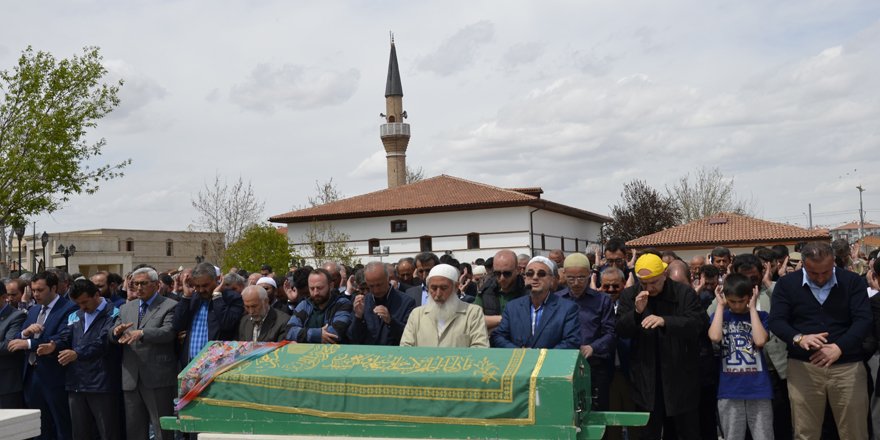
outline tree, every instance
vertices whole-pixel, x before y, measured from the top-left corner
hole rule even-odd
[[[196,210],[198,217],[194,222],[197,229],[225,234],[225,243],[214,243],[215,255],[222,259],[227,246],[237,242],[248,228],[260,221],[264,211],[264,203],[256,198],[250,180],[246,184],[241,176],[231,185],[217,173],[212,185],[205,183],[204,187],[191,202],[192,207]]]
[[[57,60],[52,54],[27,47],[22,53],[16,66],[10,70],[0,71],[0,224],[11,226],[25,222],[26,218],[45,212],[51,213],[57,210],[74,195],[96,193],[100,183],[123,176],[121,170],[131,163],[130,159],[114,164],[94,164],[107,143],[103,137],[95,141],[87,140],[87,132],[97,126],[97,122],[113,110],[120,103],[117,93],[123,82],[107,83],[104,78],[107,73],[98,48],[92,47],[83,48],[83,55]]]
[[[305,259],[307,263],[316,266],[328,260],[336,261],[350,266],[361,262],[355,258],[356,250],[346,245],[350,238],[348,234],[337,230],[329,223],[316,221],[311,224],[305,235],[301,237],[300,242],[306,244],[300,248],[303,254],[301,258]],[[334,202],[344,197],[335,186],[332,179],[322,184],[315,182],[316,196],[308,198],[309,205],[313,207],[328,203]]]
[[[613,238],[618,238],[626,241],[654,233],[678,224],[678,211],[674,201],[668,195],[664,196],[641,180],[634,180],[624,184],[621,203],[613,206],[611,214],[612,221],[606,224],[603,234],[606,239]]]
[[[309,264],[316,266],[320,265],[325,261],[332,260],[349,266],[353,266],[360,263],[360,259],[356,258],[356,250],[348,246],[349,235],[336,229],[330,223],[317,221],[312,223],[300,242],[306,244],[300,250],[301,257]]]
[[[701,167],[692,178],[690,173],[683,176],[670,188],[666,188],[668,196],[675,202],[679,213],[679,222],[683,224],[722,212],[730,212],[747,215],[751,215],[751,204],[737,198],[734,189],[733,178],[726,178],[717,167],[710,169]]]
[[[333,182],[332,178],[320,185],[316,179],[315,183],[316,195],[313,197],[308,197],[308,202],[311,207],[322,205],[336,201],[345,197],[338,190]]]
[[[223,263],[224,271],[232,267],[244,268],[250,272],[258,272],[262,264],[268,264],[275,268],[287,268],[291,261],[292,253],[286,235],[278,231],[274,226],[253,224],[244,231],[239,239],[229,245],[225,252]]]
[[[406,173],[405,180],[406,184],[409,184],[423,180],[425,176],[424,170],[421,166],[417,168],[410,168],[407,164],[406,169]]]

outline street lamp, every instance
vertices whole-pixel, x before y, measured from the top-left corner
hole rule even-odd
[[[63,244],[59,244],[57,250],[60,255],[64,257],[65,261],[65,270],[69,272],[69,258],[75,254],[76,250],[75,245],[71,244],[66,248]]]
[[[25,227],[23,223],[14,229],[16,235],[18,240],[18,271],[19,277],[22,272],[22,268],[21,264],[22,260],[22,240],[25,233]]]
[[[46,248],[49,241],[49,236],[45,230],[41,236],[41,239],[43,255],[43,260],[45,266],[46,264]]]
[[[859,235],[861,243],[864,243],[864,214],[863,205],[862,194],[865,190],[860,184],[855,188],[857,188],[859,192],[860,205],[859,214],[860,218]]]

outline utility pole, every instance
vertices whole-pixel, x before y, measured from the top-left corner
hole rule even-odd
[[[808,217],[809,225],[809,229],[811,230],[813,229],[812,220],[812,209],[811,202],[808,206],[809,218]]]
[[[865,191],[861,185],[859,185],[856,187],[859,191],[860,207],[859,211],[860,219],[860,225],[859,229],[860,241],[863,242],[864,238],[864,219],[863,200],[862,193]]]

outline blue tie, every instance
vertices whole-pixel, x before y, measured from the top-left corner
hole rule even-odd
[[[149,305],[148,303],[144,302],[140,305],[138,317],[138,327],[140,327],[142,319],[144,316]]]

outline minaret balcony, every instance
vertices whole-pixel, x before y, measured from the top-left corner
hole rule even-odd
[[[388,123],[380,125],[380,137],[393,136],[410,136],[410,125],[407,123]]]

